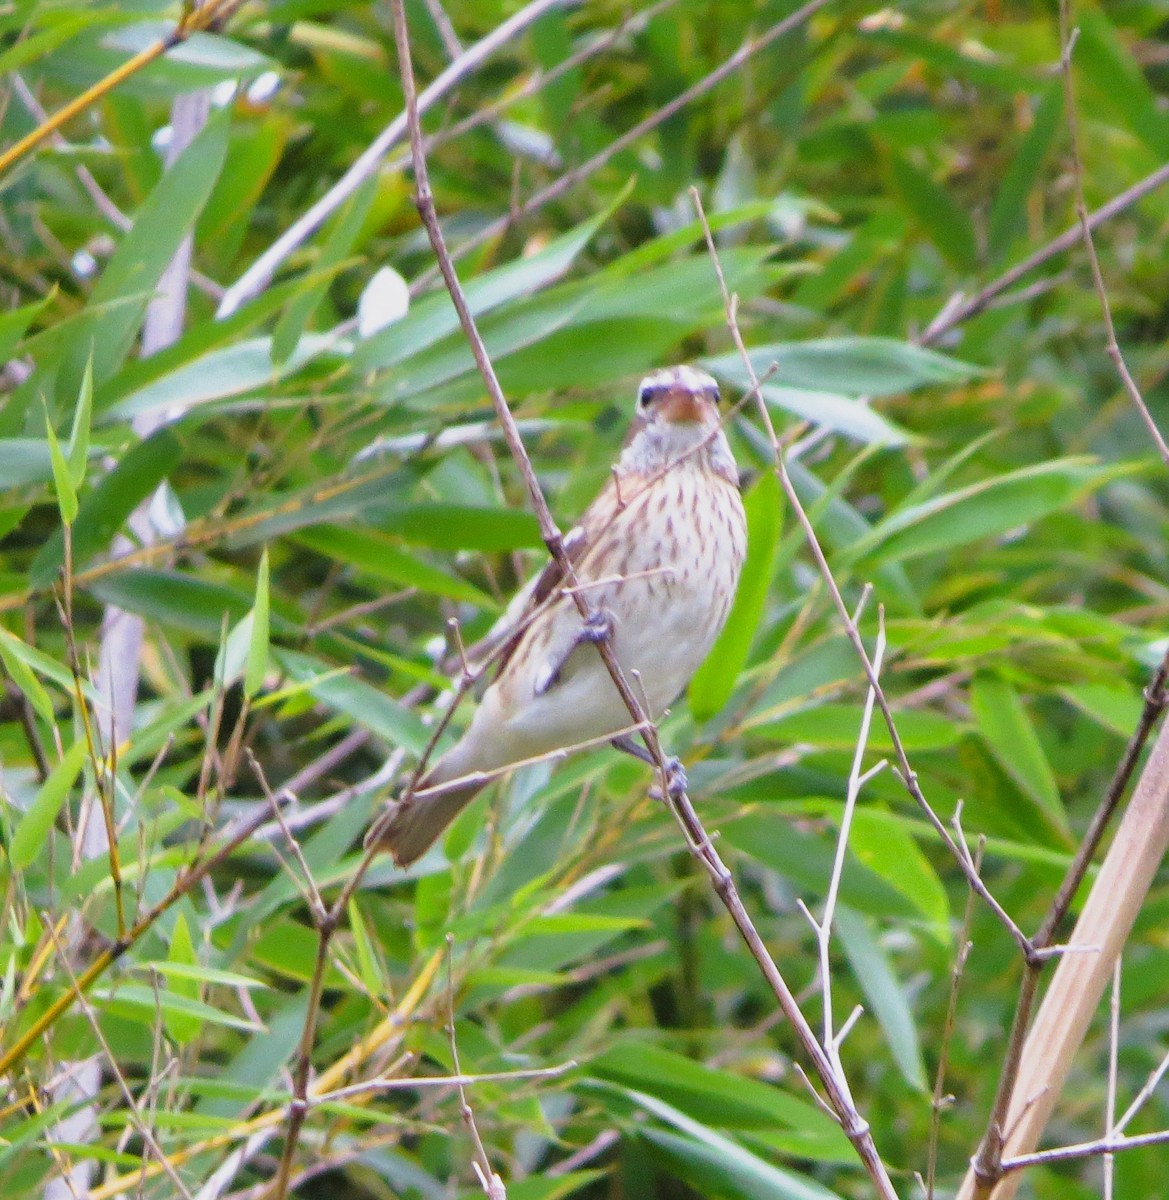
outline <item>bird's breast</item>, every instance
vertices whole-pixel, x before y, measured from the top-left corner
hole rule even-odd
[[[707,654],[729,614],[745,555],[746,541],[745,517],[737,488],[710,471],[678,467],[653,484],[613,520],[584,565],[593,580],[613,579],[601,585],[594,602],[608,607],[615,617],[614,647],[624,669],[638,671],[652,707],[660,711],[676,697]]]

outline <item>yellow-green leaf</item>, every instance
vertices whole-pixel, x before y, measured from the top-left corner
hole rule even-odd
[[[252,620],[244,680],[245,693],[250,697],[258,693],[263,684],[268,662],[269,632],[269,561],[267,549],[261,558],[257,581],[255,601],[252,611]]]
[[[17,825],[9,851],[9,856],[13,866],[19,869],[27,868],[43,851],[53,825],[61,808],[83,765],[88,749],[85,739],[79,739],[52,770],[29,807]]]

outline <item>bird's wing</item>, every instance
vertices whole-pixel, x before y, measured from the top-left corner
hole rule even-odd
[[[550,559],[541,571],[528,582],[513,599],[505,612],[488,633],[467,652],[471,663],[484,663],[490,659],[496,663],[498,672],[503,669],[537,611],[556,596],[564,578],[563,570],[558,560]],[[579,520],[563,537],[564,555],[571,566],[577,568],[595,543],[597,535],[611,521],[618,499],[614,483],[610,480]]]

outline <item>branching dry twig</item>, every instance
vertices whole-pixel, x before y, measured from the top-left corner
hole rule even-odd
[[[923,1189],[925,1200],[934,1200],[937,1163],[937,1154],[942,1110],[946,1102],[945,1083],[949,1049],[955,1026],[959,991],[966,964],[973,944],[969,938],[974,912],[975,894],[972,889],[968,890],[958,941],[958,951],[951,973],[949,995],[938,1056],[938,1062],[931,1102],[930,1125],[926,1173]],[[980,870],[985,842],[980,842],[974,858],[976,870]]]
[[[1027,960],[997,1091],[986,1131],[959,1196],[1008,1200],[1017,1185],[1017,1175],[997,1186],[1007,1170],[1006,1158],[1017,1165],[1037,1143],[1069,1066],[1143,899],[1145,858],[1159,843],[1165,797],[1158,792],[1167,785],[1155,750],[1070,941],[1069,948],[1083,948],[1087,953],[1064,957],[1032,1025],[1041,968],[1076,895],[1166,701],[1169,655],[1167,651],[1145,692],[1145,704],[1106,793],[1033,940],[1035,955]],[[1079,220],[1077,231],[1087,248],[1108,334],[1110,353],[1164,460],[1168,461],[1164,444],[1120,356],[1084,199],[1071,73],[1071,51],[1076,37],[1069,28],[1067,0],[1060,0],[1061,56]],[[1119,866],[1116,856],[1130,838],[1140,843],[1140,852],[1132,850],[1131,874],[1125,879],[1113,877]]]
[[[1009,1199],[1018,1183],[1017,1169],[1033,1161],[1031,1154],[1055,1104],[1073,1058],[1083,1038],[1169,842],[1169,726],[1163,725],[1146,765],[1033,1023],[1029,1019],[1037,992],[1038,966],[1025,971],[998,1092],[986,1133],[959,1194],[961,1200]]]
[[[985,885],[974,867],[970,854],[957,844],[924,795],[909,761],[889,704],[855,622],[845,603],[810,519],[789,475],[783,447],[760,389],[756,372],[738,326],[736,298],[730,294],[719,260],[712,233],[696,188],[691,188],[691,197],[704,227],[708,247],[724,299],[728,325],[757,398],[757,408],[773,449],[776,473],[781,487],[799,522],[810,550],[849,640],[857,654],[881,712],[893,746],[899,778],[911,797],[922,811],[937,834],[962,868],[970,885],[1007,929],[1028,959],[1034,955],[1030,941]]]
[[[843,1128],[882,1197],[891,1200],[897,1195],[873,1142],[870,1130],[838,1086],[831,1062],[823,1051],[745,909],[730,872],[722,861],[685,793],[670,793],[668,764],[654,725],[647,717],[642,703],[627,681],[607,639],[595,645],[634,723],[644,726],[640,734],[661,775],[662,791],[694,854],[707,872],[719,898],[723,902],[814,1065]],[[585,591],[579,590],[576,574],[565,552],[562,536],[554,521],[468,306],[439,226],[425,160],[403,0],[391,0],[413,158],[418,208],[461,324],[504,431],[505,439],[526,487],[547,548],[563,573],[573,601],[584,620],[592,611]],[[806,16],[821,4],[799,10]]]
[[[832,992],[832,977],[830,953],[832,928],[846,856],[852,821],[859,795],[865,783],[884,767],[884,759],[862,775],[861,768],[868,741],[875,699],[875,690],[870,686],[867,692],[847,785],[846,798],[841,820],[833,866],[822,915],[818,921],[801,901],[800,906],[816,934],[818,947],[820,985],[822,996],[823,1020],[822,1044],[833,1064],[842,1090],[852,1099],[851,1092],[840,1056],[840,1048],[858,1010],[840,1031],[835,1031]],[[883,616],[873,657],[874,670],[880,674],[886,644]]]

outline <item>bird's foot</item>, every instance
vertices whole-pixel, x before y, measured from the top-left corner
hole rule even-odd
[[[667,794],[672,797],[680,796],[688,790],[688,779],[681,760],[671,755],[665,762],[666,772]],[[646,747],[627,734],[611,738],[611,746],[652,766],[657,767],[657,761]],[[662,799],[662,792],[659,786],[650,789],[651,798]]]
[[[581,645],[602,643],[610,638],[615,627],[615,616],[607,609],[601,608],[592,611],[563,653],[554,661],[547,664],[537,677],[534,686],[535,695],[542,696],[560,682],[563,670],[568,661]]]
[[[671,757],[666,760],[666,795],[671,798],[677,798],[685,794],[688,789],[688,777],[680,760],[676,757]],[[650,791],[651,798],[659,800],[663,799],[663,794],[660,786],[654,786]]]
[[[606,608],[593,609],[583,624],[578,636],[579,642],[586,642],[592,644],[598,644],[608,640],[613,634],[615,627],[615,618],[612,612]]]

